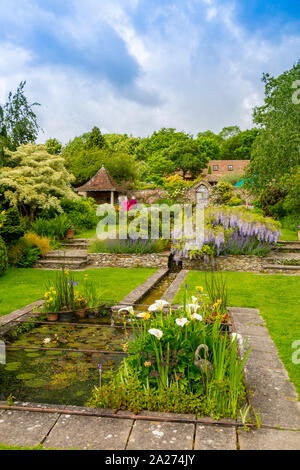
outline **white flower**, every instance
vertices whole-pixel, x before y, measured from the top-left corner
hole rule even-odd
[[[126,307],[119,309],[118,313],[123,312],[121,311],[126,311],[131,314],[134,314],[134,310],[132,306],[128,306],[130,307]]]
[[[198,305],[192,304],[188,304],[186,307],[189,313],[195,312],[201,307]]]
[[[149,306],[148,311],[151,312],[156,312],[160,309],[159,308],[157,304],[153,304]]]
[[[43,341],[44,344],[49,344],[51,342],[51,338],[45,338]]]
[[[197,304],[198,302],[198,301],[197,297],[193,296],[192,295],[192,300],[193,304]]]
[[[163,308],[170,305],[169,304],[167,301],[163,300],[156,300],[155,303],[161,310]]]
[[[162,337],[163,333],[161,330],[157,329],[150,329],[149,328],[148,333],[158,338],[159,340]]]
[[[196,313],[195,313],[191,315],[191,319],[195,319],[201,321],[203,321],[203,317],[200,315]]]
[[[186,319],[188,318],[177,318],[176,320],[176,324],[179,326],[183,327],[184,325],[189,323],[190,322]]]
[[[236,340],[238,344],[243,345],[243,339],[242,335],[235,332],[234,332],[231,334],[232,338],[232,342],[234,342]]]

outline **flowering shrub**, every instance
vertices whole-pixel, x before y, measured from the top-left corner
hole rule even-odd
[[[264,254],[276,244],[280,235],[280,224],[272,219],[263,217],[244,208],[217,207],[210,207],[205,212],[204,243],[203,247],[198,247],[195,240],[176,239],[174,236],[172,251],[176,260],[183,258],[192,258],[211,255],[242,254]],[[210,247],[210,253],[207,247]]]
[[[145,312],[135,315],[132,307],[121,309],[129,313],[133,336],[124,346],[124,351],[128,353],[128,357],[124,359],[117,373],[109,376],[109,382],[95,389],[90,405],[101,407],[126,407],[135,411],[146,409],[168,411],[195,412],[199,414],[211,414],[215,416],[236,417],[240,405],[245,394],[243,383],[243,368],[249,352],[242,359],[239,355],[238,343],[240,338],[231,338],[228,333],[221,328],[222,323],[227,322],[227,314],[221,310],[221,299],[214,304],[209,301],[202,288],[198,288],[197,295],[192,297],[191,303],[184,302],[183,306],[173,313],[166,301],[158,300]],[[163,396],[167,397],[165,401],[161,400]]]

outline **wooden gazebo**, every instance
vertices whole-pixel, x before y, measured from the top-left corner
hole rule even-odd
[[[92,197],[97,204],[109,203],[113,205],[116,201],[121,191],[121,187],[112,178],[107,171],[103,165],[102,167],[88,182],[76,189],[78,193],[88,197]]]

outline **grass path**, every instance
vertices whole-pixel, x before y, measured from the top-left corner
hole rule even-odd
[[[259,275],[252,273],[224,272],[223,277],[227,279],[229,298],[228,305],[238,307],[258,308],[266,322],[269,332],[276,345],[281,359],[285,365],[290,377],[296,388],[300,399],[300,364],[293,364],[292,360],[292,356],[295,351],[292,347],[294,341],[300,341],[300,276],[268,275]],[[193,294],[195,286],[205,286],[205,273],[192,270],[188,275],[187,279],[189,296]],[[184,288],[183,284],[173,303],[182,302]],[[299,352],[298,357],[300,361],[300,347],[298,347]]]
[[[45,285],[49,279],[55,279],[56,271],[52,271],[32,269],[24,269],[10,268],[0,279],[0,317],[44,297]],[[75,279],[79,282],[83,279],[84,274],[88,273],[90,279],[97,281],[104,300],[113,302],[117,302],[127,295],[132,290],[153,274],[157,270],[152,268],[137,268],[133,269],[119,268],[104,268],[100,269],[90,269],[83,271],[74,272]]]

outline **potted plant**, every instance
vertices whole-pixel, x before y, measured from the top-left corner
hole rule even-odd
[[[54,287],[51,287],[45,292],[44,297],[45,297],[44,310],[46,314],[47,318],[48,321],[53,322],[58,320],[59,315],[57,311],[57,307],[56,296],[57,295],[56,291]]]
[[[73,239],[74,237],[75,232],[75,228],[74,227],[70,227],[66,232],[65,237],[68,239]]]
[[[68,310],[68,308],[69,307],[65,306],[59,314],[59,320],[62,322],[66,322],[68,323],[72,321],[74,312],[72,310]]]
[[[87,314],[86,310],[88,306],[88,302],[86,298],[83,296],[78,296],[75,301],[75,315],[79,318],[85,318]]]

